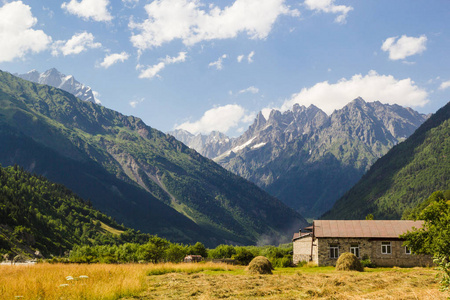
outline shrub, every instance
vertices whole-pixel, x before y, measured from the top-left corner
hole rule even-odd
[[[272,274],[273,267],[272,266],[271,262],[266,257],[262,256],[256,256],[250,263],[247,268],[247,272],[251,274]]]
[[[365,256],[363,256],[361,261],[360,262],[363,267],[373,268],[377,267],[376,266],[370,259],[366,254]]]
[[[344,252],[338,259],[336,265],[336,270],[341,271],[360,271],[360,272],[364,271],[364,269],[357,257],[353,254],[349,252]]]
[[[236,247],[236,254],[231,257],[236,260],[239,264],[244,265],[248,265],[255,256],[254,256],[252,252],[243,247]]]

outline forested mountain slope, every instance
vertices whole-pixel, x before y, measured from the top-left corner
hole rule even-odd
[[[0,163],[7,165],[17,164],[65,185],[86,199],[90,199],[94,206],[114,217],[125,225],[151,233],[156,233],[175,241],[190,242],[201,241],[210,246],[224,242],[235,243],[255,243],[263,236],[289,237],[291,229],[301,226],[305,221],[300,215],[253,184],[229,172],[210,160],[203,157],[174,138],[148,126],[137,118],[124,115],[93,103],[81,101],[70,94],[58,89],[25,81],[4,72],[0,72],[0,144]]]
[[[118,224],[110,217],[92,208],[92,204],[80,198],[62,185],[53,183],[41,176],[32,175],[17,166],[5,168],[0,166],[0,253],[27,253],[33,255],[37,249],[45,257],[51,254],[60,255],[71,249],[77,244],[91,245],[106,244],[115,244],[127,242],[135,242],[146,243],[151,236],[147,234],[142,234]]]
[[[399,219],[403,214],[423,201],[436,190],[446,190],[450,188],[450,102],[434,114],[405,141],[397,145],[375,163],[356,185],[337,201],[331,210],[323,215],[323,219],[362,219],[369,214],[373,214],[376,219]]]

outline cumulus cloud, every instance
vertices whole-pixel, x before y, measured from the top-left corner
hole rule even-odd
[[[0,7],[0,62],[11,61],[16,58],[22,58],[29,52],[37,53],[47,49],[52,40],[50,36],[48,36],[41,30],[35,30],[31,28],[37,23],[37,19],[32,15],[30,6],[26,5],[21,1],[14,1],[16,2],[7,3]]]
[[[122,52],[120,53],[116,53],[108,55],[105,57],[102,63],[100,63],[100,66],[106,69],[118,62],[123,62],[129,58],[129,54],[126,53],[126,52]]]
[[[223,59],[227,58],[227,56],[228,55],[224,54],[222,56],[217,59],[219,60],[209,63],[208,67],[214,67],[218,70],[222,70],[223,68]]]
[[[85,20],[92,19],[96,21],[108,21],[112,20],[112,17],[108,10],[109,0],[82,0],[79,2],[75,0],[71,0],[70,2],[64,2],[60,7],[65,10],[69,13],[85,19]]]
[[[217,107],[209,110],[205,112],[203,116],[199,120],[192,122],[186,122],[180,125],[176,126],[176,129],[183,129],[192,133],[192,134],[196,134],[200,133],[207,134],[214,130],[219,131],[225,133],[231,129],[239,127],[240,124],[245,123],[250,123],[254,118],[254,114],[246,114],[245,110],[242,106],[235,104],[228,104],[228,105]]]
[[[101,43],[94,42],[94,36],[90,33],[86,32],[82,32],[74,35],[71,39],[67,41],[59,40],[55,42],[52,46],[53,50],[51,55],[56,56],[61,53],[65,56],[73,54],[78,54],[89,49],[98,48],[102,46]]]
[[[346,23],[347,14],[354,9],[350,6],[340,5],[336,5],[334,4],[335,0],[305,0],[304,4],[308,9],[321,12],[339,14],[335,19],[335,22],[338,23],[342,24]]]
[[[394,104],[411,107],[423,107],[428,101],[428,94],[425,90],[420,88],[410,78],[398,80],[391,75],[380,75],[376,72],[372,70],[366,75],[356,74],[350,79],[343,78],[336,83],[329,83],[328,81],[320,82],[309,88],[304,88],[298,93],[294,95],[282,105],[281,110],[284,111],[292,108],[295,103],[302,105],[308,106],[312,104],[320,108],[328,114],[331,114],[334,110],[342,108],[350,101],[360,96],[367,102],[379,101],[383,103]]]
[[[240,94],[245,93],[250,93],[255,94],[259,93],[259,89],[253,86],[251,86],[247,88],[239,91],[238,93]]]
[[[417,38],[415,37],[409,37],[404,35],[399,38],[397,37],[390,37],[385,40],[382,45],[381,49],[386,52],[389,52],[389,59],[394,60],[405,59],[406,57],[421,53],[425,51],[426,47],[427,37],[423,35]]]
[[[292,10],[285,4],[285,0],[235,0],[233,4],[222,9],[212,4],[208,5],[208,9],[204,9],[205,5],[198,0],[156,0],[145,6],[148,18],[141,23],[130,21],[129,28],[139,33],[132,35],[131,40],[134,46],[141,50],[157,47],[176,39],[180,39],[186,45],[193,45],[199,42],[208,40],[233,38],[241,33],[245,33],[252,39],[263,39],[267,37],[278,17],[282,15],[288,15],[299,16],[298,10]]]
[[[164,58],[160,59],[160,63],[150,66],[146,67],[138,64],[137,68],[138,70],[142,70],[139,76],[139,78],[146,78],[151,79],[155,77],[161,77],[157,74],[160,72],[166,67],[166,65],[177,63],[185,61],[187,56],[187,52],[180,52],[178,56],[176,57],[171,57],[167,56]]]
[[[444,90],[450,87],[450,80],[448,81],[442,82],[440,86],[439,87],[440,90]]]

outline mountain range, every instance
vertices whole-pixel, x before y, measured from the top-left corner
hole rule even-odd
[[[239,137],[232,139],[215,131],[208,136],[194,135],[182,130],[177,130],[169,133],[190,147],[211,158],[230,171],[253,182],[308,218],[315,218],[330,209],[336,200],[355,184],[376,160],[386,154],[388,150],[411,135],[428,117],[409,108],[377,102],[369,103],[358,97],[341,109],[333,112],[330,116],[314,105],[307,107],[296,104],[292,109],[284,112],[272,110],[267,120],[261,112],[246,132]]]
[[[426,200],[434,191],[440,190],[444,191],[450,189],[450,102],[434,114],[423,124],[405,141],[393,147],[388,153],[373,164],[368,172],[362,177],[360,181],[335,203],[331,210],[324,214],[321,218],[328,219],[364,219],[368,214],[372,214],[376,219],[391,219],[408,218],[409,213],[419,204]]]
[[[135,229],[165,237],[174,242],[193,243],[200,241],[209,246],[225,243],[238,244],[253,244],[261,242],[279,242],[289,240],[292,231],[307,224],[302,216],[252,183],[230,172],[181,143],[174,138],[146,125],[141,119],[131,116],[126,116],[89,101],[83,101],[60,89],[23,80],[6,72],[0,72],[0,156],[0,162],[4,167],[17,164],[34,173],[43,175],[51,180],[65,185],[84,199],[90,200],[96,208],[113,217],[118,222]]]
[[[85,101],[89,101],[98,104],[102,104],[99,100],[95,98],[94,91],[89,87],[79,82],[71,75],[65,75],[60,72],[54,68],[52,68],[40,74],[37,70],[32,70],[25,74],[14,74],[14,75],[26,80],[41,84],[48,85],[54,87],[59,88],[72,94],[78,98]]]

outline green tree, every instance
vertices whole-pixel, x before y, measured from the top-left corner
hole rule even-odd
[[[218,259],[231,258],[235,253],[236,255],[236,251],[234,247],[230,245],[225,245],[223,244],[218,246],[214,249],[212,249],[208,251],[208,256],[214,259]]]
[[[244,265],[248,265],[255,256],[254,257],[253,253],[244,247],[236,247],[236,254],[231,257],[240,263],[240,264]]]
[[[414,253],[423,254],[430,254],[434,256],[435,262],[442,271],[441,290],[448,290],[450,287],[450,201],[444,195],[443,191],[436,191],[423,203],[428,204],[419,212],[415,211],[412,215],[417,216],[417,219],[425,220],[422,228],[414,230],[401,236],[406,240],[404,244],[409,247]]]
[[[187,253],[187,247],[185,247],[179,244],[170,244],[170,245],[165,251],[165,260],[171,262],[182,262]]]
[[[206,247],[200,242],[197,242],[197,243],[188,247],[188,251],[187,254],[192,255],[200,255],[205,258],[206,256],[207,258],[208,254]]]

